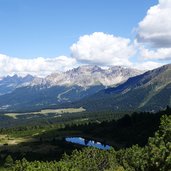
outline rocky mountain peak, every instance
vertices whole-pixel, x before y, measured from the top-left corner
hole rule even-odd
[[[130,68],[128,68],[120,66],[115,66],[111,67],[108,69],[104,69],[96,65],[84,65],[64,72],[60,72],[54,73],[50,75],[43,79],[38,78],[34,80],[33,79],[32,85],[43,85],[47,87],[56,86],[71,86],[76,85],[82,87],[88,87],[98,85],[109,86],[113,86],[117,84],[127,80],[128,78],[142,73],[142,71],[140,71]]]
[[[19,87],[28,85],[32,82],[35,77],[34,77],[31,75],[27,75],[23,77],[19,76],[16,74],[12,76],[7,76],[0,79],[0,95],[12,92],[14,90]]]

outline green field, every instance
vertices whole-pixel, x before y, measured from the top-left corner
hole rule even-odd
[[[26,116],[31,115],[46,115],[53,114],[55,118],[56,116],[61,117],[62,114],[71,113],[78,113],[87,111],[83,108],[81,107],[79,108],[74,108],[58,109],[46,109],[36,112],[19,113],[6,113],[3,115],[10,117],[14,119],[18,119],[18,116],[23,116],[23,115],[25,116],[28,115]]]

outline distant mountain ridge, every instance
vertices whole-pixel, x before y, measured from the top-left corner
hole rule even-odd
[[[27,75],[23,77],[16,75],[12,75],[14,76],[9,76],[1,78],[0,81],[0,95],[1,95],[5,94],[10,93],[15,90],[15,89],[20,87],[22,86],[26,86],[30,84],[33,80],[34,78],[36,78],[31,75]]]
[[[64,72],[60,72],[54,73],[44,78],[35,78],[26,85],[20,87],[15,89],[10,93],[0,96],[0,109],[4,110],[5,109],[12,111],[15,110],[20,110],[21,108],[26,109],[26,108],[33,109],[39,109],[47,107],[54,106],[58,107],[58,105],[65,103],[77,101],[85,97],[90,96],[107,87],[113,87],[120,83],[125,81],[129,78],[136,75],[137,75],[143,72],[138,70],[120,66],[115,66],[108,69],[103,69],[97,66],[87,65],[85,66],[81,66],[77,68]]]
[[[84,65],[65,72],[60,72],[54,73],[44,78],[37,78],[33,80],[31,84],[32,86],[41,85],[46,85],[50,87],[55,86],[78,86],[86,88],[89,87],[97,85],[110,86],[114,86],[124,81],[133,76],[141,74],[144,71],[139,71],[139,70],[121,66],[114,66],[107,69],[102,69],[101,67],[94,65]]]
[[[169,64],[137,76],[130,78],[124,83],[116,87],[103,90],[92,96],[82,100],[76,104],[74,105],[80,105],[91,111],[96,111],[111,110],[120,112],[125,111],[155,111],[160,110],[166,108],[167,105],[171,105],[171,64]]]

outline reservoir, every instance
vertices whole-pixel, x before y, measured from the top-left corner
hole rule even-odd
[[[97,142],[93,140],[88,140],[81,137],[69,137],[65,138],[66,141],[72,143],[79,144],[80,145],[94,147],[99,149],[108,150],[112,147],[111,146],[104,144],[100,143],[102,142]]]

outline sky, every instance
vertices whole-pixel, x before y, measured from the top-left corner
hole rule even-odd
[[[3,76],[16,74],[23,75],[29,74],[41,76],[45,76],[58,70],[63,71],[82,65],[88,64],[93,65],[98,65],[104,67],[114,65],[123,65],[139,69],[152,69],[171,62],[171,19],[167,16],[171,16],[171,0],[143,0],[139,1],[135,0],[23,0],[0,0],[0,77]]]

